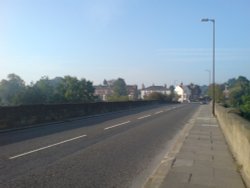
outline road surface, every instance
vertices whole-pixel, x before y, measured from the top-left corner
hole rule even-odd
[[[103,115],[103,116],[68,121],[63,123],[40,127],[9,132],[4,133],[0,133],[0,186],[5,188],[12,187],[66,187],[109,188],[138,187],[142,185],[163,157],[168,148],[168,144],[173,138],[189,120],[197,109],[199,104],[180,104],[176,105],[163,105],[152,108],[135,110]]]

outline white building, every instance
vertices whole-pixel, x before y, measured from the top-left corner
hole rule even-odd
[[[189,102],[189,97],[191,93],[188,87],[183,85],[182,83],[180,86],[178,85],[175,87],[175,91],[178,96],[179,96],[178,101],[179,102],[183,103],[184,102],[186,101]]]
[[[146,99],[144,98],[152,93],[161,93],[165,95],[170,95],[171,93],[172,92],[168,89],[167,89],[166,85],[164,86],[154,86],[154,85],[146,88],[142,88],[141,91],[141,99]]]

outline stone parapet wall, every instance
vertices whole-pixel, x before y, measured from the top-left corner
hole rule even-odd
[[[246,120],[238,115],[234,113],[232,113],[232,109],[225,108],[219,105],[216,105],[216,115],[219,122],[222,130],[225,136],[233,154],[238,164],[238,168],[241,169],[241,172],[247,186],[250,187],[250,122]]]
[[[71,118],[89,116],[111,112],[114,112],[123,110],[127,110],[138,107],[149,105],[159,104],[159,101],[129,101],[125,102],[98,102],[94,103],[74,104],[66,104],[46,105],[40,104],[42,105],[25,105],[9,107],[0,107],[0,130],[6,129],[19,128],[36,124],[56,121],[60,121],[65,120]]]

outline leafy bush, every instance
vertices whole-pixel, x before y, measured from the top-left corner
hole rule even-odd
[[[107,99],[108,102],[116,102],[129,101],[129,97],[127,96],[111,95],[113,96],[108,96]]]
[[[250,119],[250,95],[245,95],[247,96],[242,96],[242,99],[243,103],[244,104],[240,105],[240,109],[242,114],[245,118]]]
[[[161,93],[156,92],[152,92],[154,93],[151,93],[147,96],[144,98],[147,100],[157,100],[161,101],[170,102],[172,101],[173,97],[172,95],[165,95]]]

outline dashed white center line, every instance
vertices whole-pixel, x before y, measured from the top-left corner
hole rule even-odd
[[[130,123],[130,121],[126,121],[128,122],[125,122],[118,124],[108,127],[104,128],[104,130],[106,130],[120,126],[126,124]]]
[[[154,113],[156,115],[162,113],[163,113],[163,111],[159,111]]]
[[[146,118],[152,116],[150,115],[151,114],[147,115],[137,118],[138,120]]]
[[[27,155],[33,153],[43,150],[53,147],[58,145],[63,144],[67,142],[73,141],[74,140],[79,139],[83,137],[85,137],[88,135],[82,135],[80,136],[79,136],[69,139],[63,141],[50,145],[43,147],[33,150],[20,154],[13,156],[9,157],[9,159],[13,159]]]

